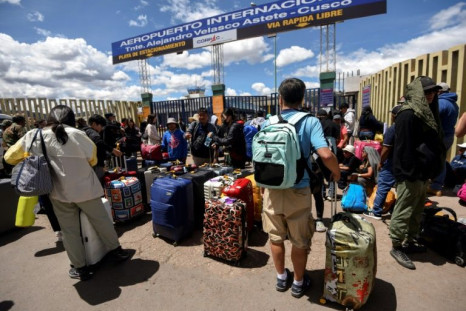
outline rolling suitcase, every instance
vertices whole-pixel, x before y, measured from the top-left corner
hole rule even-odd
[[[234,181],[231,185],[224,188],[223,193],[227,196],[234,198],[240,199],[246,204],[247,220],[246,226],[248,233],[253,229],[254,221],[254,205],[252,184],[250,180],[245,178],[239,178]]]
[[[86,262],[87,266],[94,265],[100,261],[111,249],[107,249],[97,234],[95,229],[89,221],[85,213],[80,212],[80,221],[81,235],[84,246],[86,257]],[[111,206],[108,200],[104,198],[102,198],[103,207],[106,211],[110,220],[113,224],[112,211]]]
[[[192,231],[194,223],[193,206],[193,181],[183,178],[163,177],[155,180],[151,187],[151,200],[152,218],[154,237],[161,236],[174,241],[175,247],[179,241],[185,237]]]
[[[376,233],[373,225],[358,215],[347,212],[343,212],[336,214],[336,204],[332,204],[332,216],[331,223],[327,231],[326,240],[326,254],[323,295],[321,302],[324,303],[328,301],[336,302],[348,308],[358,309],[365,304],[373,288],[375,280],[377,266],[376,247]]]
[[[210,256],[222,259],[239,265],[242,258],[246,255],[247,249],[248,234],[246,228],[246,206],[241,200],[227,197],[219,199],[211,199],[206,202],[203,232],[204,256]]]
[[[107,185],[105,190],[106,196],[110,203],[112,208],[114,221],[117,222],[124,222],[129,220],[144,213],[144,209],[140,181],[135,177],[123,177],[117,180],[110,181]]]
[[[211,179],[204,183],[204,194],[205,200],[216,198],[220,197],[222,193],[222,190],[227,186],[233,183],[234,180],[233,177],[225,176],[218,176]]]
[[[150,190],[153,183],[155,179],[166,176],[169,174],[167,172],[163,173],[162,173],[158,167],[149,167],[144,173],[144,183],[146,187],[146,194],[145,199],[148,205],[149,203],[150,205],[151,196],[151,192]]]
[[[207,181],[216,176],[216,174],[211,170],[202,168],[198,168],[200,169],[187,173],[183,174],[178,177],[185,178],[191,180],[193,184],[193,191],[194,213],[194,219],[196,228],[202,228],[203,223],[204,211],[205,207],[204,184]]]

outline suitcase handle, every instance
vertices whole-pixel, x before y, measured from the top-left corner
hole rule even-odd
[[[336,214],[332,217],[332,223],[338,221],[342,221],[346,223],[351,223],[358,231],[362,230],[362,228],[359,223],[354,218],[351,213],[343,212]]]
[[[429,216],[433,216],[437,213],[443,210],[447,211],[448,212],[454,217],[454,221],[457,222],[457,217],[456,213],[453,209],[446,207],[427,207],[429,208],[425,208],[424,211],[425,213],[431,215]]]

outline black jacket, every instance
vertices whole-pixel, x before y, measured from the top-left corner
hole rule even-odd
[[[93,141],[97,148],[97,160],[98,158],[97,166],[105,167],[104,166],[104,162],[107,156],[107,152],[111,153],[113,149],[113,147],[106,144],[102,138],[99,133],[90,127],[84,127],[83,130],[89,138]]]
[[[244,125],[237,122],[233,122],[232,124],[226,127],[225,137],[214,136],[213,141],[217,144],[223,146],[229,151],[231,158],[237,161],[245,161],[246,157],[246,143],[243,130]]]

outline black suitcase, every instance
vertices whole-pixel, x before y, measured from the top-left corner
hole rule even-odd
[[[205,207],[204,184],[207,181],[217,176],[214,171],[206,168],[200,168],[195,171],[190,172],[177,176],[180,178],[184,178],[192,180],[193,185],[194,215],[195,228],[202,228],[204,216]]]
[[[421,224],[420,238],[423,243],[430,248],[446,258],[455,262],[459,266],[464,266],[466,262],[466,225],[458,222],[456,214],[451,208],[430,207],[424,209]],[[450,219],[448,214],[442,215],[435,215],[442,210],[449,212],[454,217],[454,221]]]

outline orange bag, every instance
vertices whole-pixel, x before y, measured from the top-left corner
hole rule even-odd
[[[391,210],[394,205],[396,201],[396,196],[393,190],[390,190],[388,193],[383,207],[382,214],[386,214],[387,213]],[[377,191],[377,184],[373,189],[373,190],[369,197],[368,202],[368,206],[369,210],[372,210]]]

